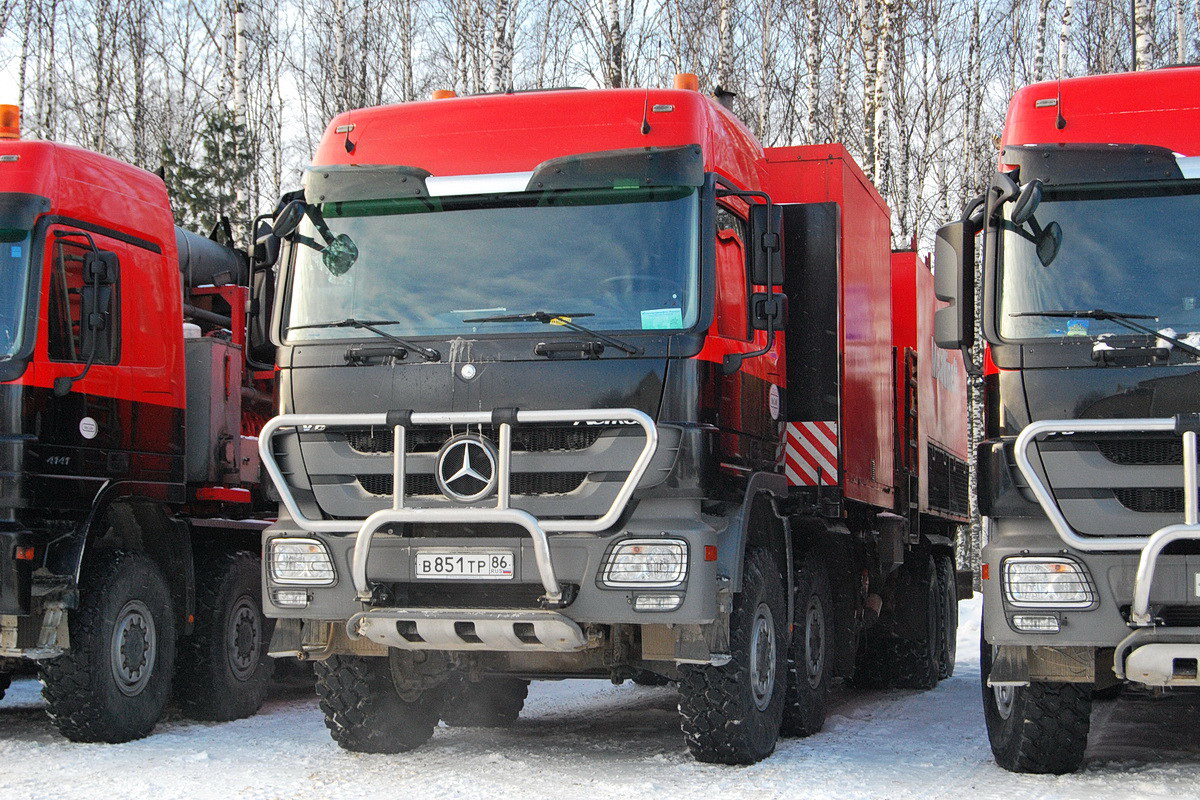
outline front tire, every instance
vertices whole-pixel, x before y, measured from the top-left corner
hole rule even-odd
[[[413,693],[408,699],[402,698],[395,684],[390,657],[335,656],[315,664],[317,692],[327,728],[339,746],[351,752],[392,754],[410,751],[427,742],[432,736],[442,710],[443,686]]]
[[[228,721],[251,716],[261,707],[272,668],[267,652],[271,628],[262,611],[261,586],[261,563],[257,554],[241,551],[216,555],[197,563],[196,619],[192,634],[182,643],[177,667],[176,696],[185,714],[193,719],[213,721]]]
[[[1083,763],[1090,725],[1092,690],[1091,684],[1034,682],[1027,686],[991,687],[987,683],[992,661],[992,647],[981,636],[981,678],[986,726],[992,751],[997,764],[1012,773],[1063,774],[1077,771]]]
[[[440,718],[450,727],[509,727],[517,721],[528,693],[530,681],[506,676],[489,676],[478,682],[469,682],[465,678],[449,693]]]
[[[158,566],[144,554],[121,551],[106,552],[85,566],[80,588],[80,602],[69,618],[70,651],[41,665],[41,679],[50,717],[61,733],[72,741],[120,743],[148,736],[161,717],[170,694],[175,654],[175,620],[168,588]]]
[[[787,604],[779,567],[768,550],[755,547],[746,554],[742,591],[735,596],[730,623],[730,660],[726,665],[680,666],[679,692],[682,727],[689,750],[698,761],[735,765],[753,764],[771,755],[779,738],[784,709],[788,647]]]
[[[782,728],[783,736],[808,737],[820,731],[824,724],[832,674],[833,659],[830,648],[833,631],[832,613],[833,601],[824,564],[811,556],[802,562],[796,576],[795,622],[788,662],[788,680]]]

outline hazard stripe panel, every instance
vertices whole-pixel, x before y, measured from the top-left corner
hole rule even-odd
[[[838,484],[838,427],[837,422],[809,422],[787,423],[784,466],[789,485],[796,486],[830,486]]]

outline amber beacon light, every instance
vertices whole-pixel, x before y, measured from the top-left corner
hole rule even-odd
[[[0,106],[0,140],[14,140],[20,138],[20,110],[18,105],[5,104]]]

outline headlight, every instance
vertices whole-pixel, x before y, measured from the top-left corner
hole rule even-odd
[[[329,585],[335,582],[335,572],[332,560],[328,550],[324,544],[318,540],[309,538],[280,538],[271,540],[269,544],[270,574],[273,581],[280,584],[303,585]]]
[[[603,583],[615,587],[672,587],[682,583],[687,574],[687,541],[675,539],[629,539],[616,544],[609,553],[603,576]]]
[[[1036,557],[1032,558],[1016,557],[1004,560],[1003,585],[1005,597],[1012,605],[1021,607],[1040,606],[1075,607],[1088,607],[1096,601],[1095,592],[1087,575],[1079,564],[1069,559]]]

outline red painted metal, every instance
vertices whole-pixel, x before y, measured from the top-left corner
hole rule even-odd
[[[252,502],[253,496],[250,490],[242,488],[218,486],[200,487],[195,492],[195,496],[198,501],[247,504]]]
[[[1140,72],[1072,78],[1058,82],[1043,82],[1022,88],[1015,94],[1009,106],[1002,145],[1069,143],[1147,144],[1165,147],[1186,156],[1200,156],[1200,67],[1181,67]],[[1058,125],[1059,112],[1067,123],[1060,129]]]
[[[892,364],[892,309],[890,253],[890,212],[884,201],[843,146],[837,144],[767,148],[764,174],[767,191],[780,203],[837,203],[841,209],[839,336],[841,347],[840,419],[836,421],[840,477],[846,497],[881,507],[894,507],[894,437],[895,393]]]
[[[17,156],[17,161],[0,162],[0,192],[25,192],[50,198],[50,214],[107,229],[151,243],[162,252],[156,253],[100,233],[91,233],[98,247],[116,252],[120,260],[122,304],[126,309],[137,309],[137,313],[124,313],[120,319],[122,348],[121,365],[95,365],[76,386],[79,392],[182,409],[185,403],[181,291],[173,221],[165,186],[158,176],[109,157],[78,148],[48,141],[0,141],[0,156]],[[78,374],[78,365],[49,362],[47,344],[50,248],[45,246],[40,267],[42,281],[34,358],[20,383],[49,388],[57,376]],[[73,228],[68,221],[50,227],[45,241],[49,241],[53,230]]]

